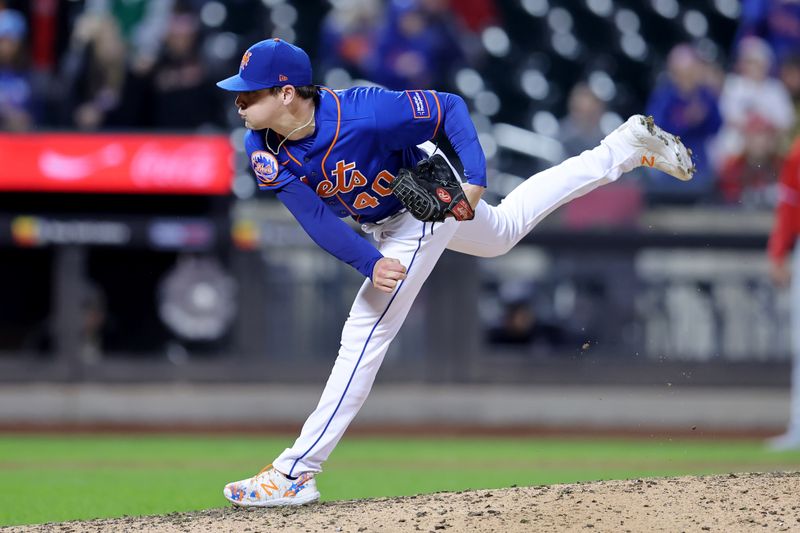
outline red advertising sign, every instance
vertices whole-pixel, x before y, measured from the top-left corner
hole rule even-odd
[[[226,136],[194,136],[127,134],[0,134],[0,191],[160,194],[189,194],[224,195],[230,192],[233,174],[232,163],[232,148]]]

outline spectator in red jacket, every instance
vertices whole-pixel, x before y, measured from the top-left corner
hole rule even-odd
[[[745,142],[741,152],[731,156],[723,162],[719,178],[719,188],[724,202],[728,204],[736,204],[742,207],[753,209],[765,208],[773,209],[777,201],[778,179],[782,164],[782,159],[779,152],[779,131],[769,122],[754,115],[742,129]]]
[[[774,449],[780,450],[800,448],[800,253],[795,251],[791,267],[788,259],[789,253],[796,245],[800,236],[800,138],[797,138],[781,170],[779,200],[777,207],[775,224],[770,237],[768,249],[771,267],[771,276],[779,287],[791,287],[791,340],[792,362],[790,419],[786,433],[771,440],[769,444]]]

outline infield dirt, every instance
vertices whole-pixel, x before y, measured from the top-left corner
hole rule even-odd
[[[635,532],[644,531],[720,531],[800,531],[800,473],[748,473],[717,476],[642,479],[443,493],[405,497],[331,502],[296,508],[259,509],[252,510],[227,508],[159,516],[133,517],[6,528],[2,531],[70,533],[112,531],[191,532],[195,531],[298,532],[452,532],[530,532],[581,531]]]

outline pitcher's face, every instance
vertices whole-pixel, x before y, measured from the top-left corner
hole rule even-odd
[[[235,101],[239,114],[245,122],[245,126],[250,129],[257,130],[272,128],[277,124],[279,119],[285,111],[284,98],[282,91],[275,93],[270,89],[262,89],[262,90],[242,92],[238,93]]]

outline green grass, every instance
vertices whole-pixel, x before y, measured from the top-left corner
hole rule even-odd
[[[324,500],[331,500],[414,494],[447,490],[547,484],[581,481],[690,474],[800,469],[800,453],[769,453],[756,441],[709,441],[579,439],[412,438],[345,438],[326,465],[326,472],[317,479]],[[250,476],[292,442],[290,437],[106,436],[0,436],[0,525],[9,525],[128,515],[156,514],[226,506],[220,491],[226,482]]]

